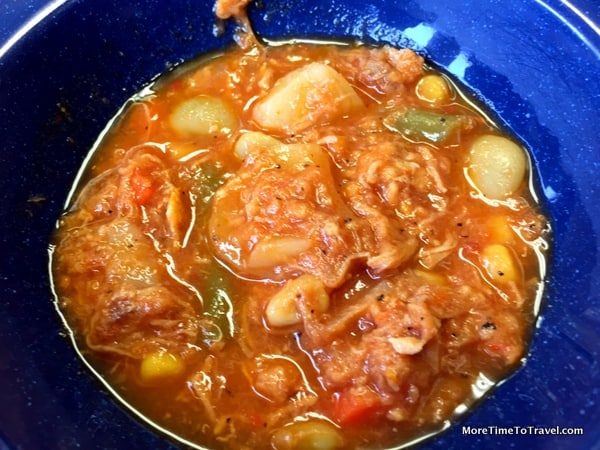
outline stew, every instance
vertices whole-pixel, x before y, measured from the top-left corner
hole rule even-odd
[[[489,120],[463,89],[410,50],[348,43],[262,42],[247,38],[240,46],[186,64],[159,79],[125,105],[98,142],[75,187],[74,194],[53,238],[52,267],[57,303],[81,353],[122,399],[166,432],[186,443],[216,449],[320,449],[385,448],[416,440],[442,429],[523,362],[540,303],[550,228],[532,192],[533,167],[524,147]]]

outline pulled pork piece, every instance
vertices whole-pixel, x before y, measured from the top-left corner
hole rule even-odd
[[[432,314],[427,306],[427,299],[434,295],[433,289],[428,295],[418,295],[415,274],[407,273],[401,276],[382,281],[370,289],[351,299],[353,307],[340,309],[331,312],[329,319],[316,319],[312,327],[306,327],[301,338],[304,349],[311,352],[319,372],[321,381],[328,391],[335,392],[336,403],[334,419],[339,423],[344,424],[359,420],[368,420],[385,417],[393,421],[407,421],[413,416],[422,396],[428,393],[431,381],[439,371],[439,336],[441,321]],[[364,413],[355,418],[351,412],[357,409],[346,406],[348,402],[354,404],[360,403]],[[341,338],[349,332],[353,336],[350,340]]]
[[[155,145],[141,145],[130,150],[115,168],[98,175],[88,186],[73,211],[62,220],[69,231],[57,245],[57,266],[71,277],[81,277],[87,281],[77,286],[66,285],[69,293],[65,298],[66,303],[71,296],[85,296],[86,302],[73,303],[73,312],[80,328],[85,330],[88,345],[95,350],[125,355],[134,358],[141,358],[148,352],[164,349],[184,352],[187,344],[197,340],[199,328],[190,294],[175,283],[165,284],[166,275],[163,260],[165,252],[175,252],[179,247],[179,240],[188,220],[181,193],[175,186],[177,179],[175,170],[168,167],[167,156]]]
[[[209,222],[209,235],[216,253],[220,259],[245,276],[280,280],[306,273],[315,274],[328,288],[338,286],[345,281],[352,261],[366,258],[374,244],[370,225],[350,210],[337,191],[331,172],[329,155],[317,144],[293,144],[285,145],[273,138],[257,133],[249,137],[242,137],[236,146],[236,152],[245,159],[243,166],[215,195]]]
[[[315,323],[305,326],[305,333],[302,337],[305,349],[314,349],[315,358],[321,370],[325,384],[333,388],[347,384],[376,386],[379,392],[397,392],[405,383],[405,378],[409,377],[413,363],[411,357],[425,351],[426,345],[436,338],[441,323],[429,310],[424,299],[420,297],[413,298],[413,279],[400,277],[395,279],[383,281],[368,291],[353,299],[353,306],[332,312],[327,319],[315,318]],[[336,338],[351,329],[356,330],[356,338],[350,342]]]
[[[161,286],[153,286],[141,289],[124,286],[112,295],[102,296],[95,313],[91,318],[87,340],[90,347],[97,350],[122,354],[139,359],[149,352],[164,349],[182,350],[188,342],[195,342],[199,330],[195,317],[195,312],[190,304],[179,299],[178,295]]]
[[[280,357],[270,358],[262,356],[255,359],[248,364],[248,376],[253,387],[260,395],[272,402],[283,403],[294,396],[295,394],[303,389],[302,382],[302,373],[295,364],[284,357]]]
[[[245,13],[246,6],[253,0],[218,0],[215,4],[215,13],[218,18],[225,20],[231,18],[238,18]]]
[[[417,81],[423,75],[423,58],[412,51],[407,49],[398,49],[386,46],[381,49],[375,49],[367,47],[358,47],[346,53],[342,62],[336,67],[343,73],[369,88],[374,89],[380,93],[403,92],[406,85]]]

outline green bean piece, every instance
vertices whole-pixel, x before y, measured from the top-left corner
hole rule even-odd
[[[412,108],[402,111],[394,112],[384,119],[384,124],[391,130],[401,134],[410,141],[426,141],[436,143],[442,143],[461,128],[468,126],[470,122],[468,117],[463,115],[455,115],[445,114],[419,109]]]

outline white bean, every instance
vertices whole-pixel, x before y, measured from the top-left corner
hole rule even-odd
[[[246,265],[246,269],[261,269],[274,267],[288,262],[310,248],[312,244],[311,240],[302,237],[286,236],[272,237],[259,241],[254,247],[248,258]]]
[[[512,141],[504,137],[493,135],[483,135],[476,139],[471,148],[470,155],[470,175],[477,188],[482,194],[491,199],[502,199],[514,193],[523,182],[527,166],[527,160],[523,149]]]
[[[238,120],[231,108],[224,100],[216,97],[204,95],[199,96],[186,100],[176,106],[169,119],[171,127],[179,134],[183,136],[194,135],[222,135],[227,134],[238,126]]]
[[[419,353],[423,348],[426,342],[423,340],[413,336],[405,336],[401,337],[393,337],[387,338],[396,352],[402,355],[413,355]]]
[[[321,421],[317,422],[312,420],[305,422],[298,422],[282,427],[274,433],[272,440],[273,447],[277,450],[334,450],[342,447],[344,443],[343,439],[339,431],[331,424]]]
[[[271,298],[268,303],[265,312],[265,316],[269,325],[276,327],[282,327],[299,324],[302,320],[298,303],[299,301],[303,301],[315,311],[320,313],[325,312],[329,308],[330,300],[328,295],[321,280],[315,276],[310,274],[304,274],[297,278],[287,282],[282,289]]]

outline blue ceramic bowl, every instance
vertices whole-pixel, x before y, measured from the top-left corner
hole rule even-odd
[[[600,34],[600,7],[596,0],[452,0],[389,0],[264,0],[262,7],[252,6],[250,15],[259,34],[270,37],[348,37],[414,48],[466,83],[497,115],[501,122],[529,145],[540,174],[539,193],[553,220],[554,246],[544,308],[527,363],[463,421],[422,447],[429,449],[599,449],[600,443],[600,268],[599,264],[600,202]],[[159,74],[186,59],[231,42],[231,29],[215,38],[212,4],[189,0],[70,0],[1,0],[0,11],[0,449],[171,449],[177,447],[140,424],[109,396],[77,358],[55,312],[48,279],[47,243],[75,174],[95,138],[124,101]],[[542,435],[530,433],[528,427],[583,427],[584,435]],[[466,435],[462,426],[475,427],[492,434]],[[495,435],[496,426],[511,429],[518,434]]]

